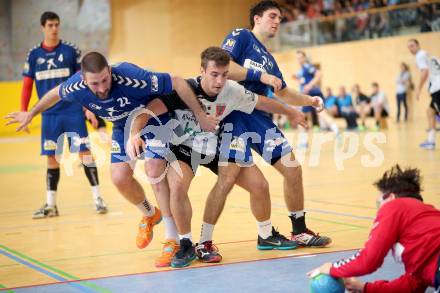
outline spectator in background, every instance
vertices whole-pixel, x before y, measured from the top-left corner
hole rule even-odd
[[[351,95],[347,94],[346,90],[344,86],[340,86],[339,91],[337,98],[337,103],[340,111],[340,115],[346,120],[348,130],[352,130],[357,129],[358,125],[356,120],[357,118],[357,114],[355,110],[353,105]]]
[[[361,120],[361,126],[359,126],[359,130],[364,131],[362,130],[366,130],[366,119],[370,113],[371,111],[370,98],[363,93],[362,92],[359,85],[355,84],[353,87],[352,92],[352,96],[355,101],[357,114],[360,116]]]
[[[389,116],[389,105],[388,100],[384,92],[380,90],[379,85],[377,82],[373,82],[372,85],[372,91],[371,102],[376,122],[376,130],[380,129],[381,128],[386,128],[386,126],[382,125],[381,127],[381,122],[382,118],[385,118]]]
[[[401,106],[403,103],[404,111],[405,111],[404,116],[404,121],[407,121],[408,117],[407,97],[413,86],[411,76],[408,65],[406,63],[402,62],[400,66],[401,70],[397,78],[396,94],[397,102],[397,110],[396,121],[399,122],[400,120]]]
[[[330,87],[326,87],[325,93],[325,97],[324,106],[327,112],[333,117],[338,117],[339,115],[339,111],[337,102],[337,98],[335,95],[334,96]]]

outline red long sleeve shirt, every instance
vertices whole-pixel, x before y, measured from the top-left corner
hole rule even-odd
[[[23,79],[23,84],[21,96],[21,111],[27,111],[32,94],[33,82],[34,82],[33,78],[32,78],[28,76],[24,76]],[[49,52],[53,51],[56,47],[57,46],[50,47],[46,45],[42,41],[41,45],[45,50]]]
[[[391,281],[377,281],[365,284],[364,292],[424,292],[428,286],[433,286],[440,253],[440,211],[416,199],[410,198],[398,198],[383,205],[379,210],[365,247],[349,259],[341,260],[333,264],[329,274],[334,277],[349,277],[366,275],[375,271],[382,265],[385,257],[391,248],[395,259],[404,263],[406,273],[399,278]]]

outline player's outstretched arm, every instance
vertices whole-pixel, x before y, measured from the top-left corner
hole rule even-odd
[[[132,160],[136,159],[143,151],[145,147],[145,143],[141,136],[142,129],[145,127],[149,119],[155,116],[158,116],[167,112],[168,110],[164,103],[159,99],[155,99],[147,105],[146,108],[141,109],[134,113],[134,118],[131,123],[130,132],[130,136],[127,142],[127,153]]]
[[[58,92],[60,85],[59,85],[54,88],[45,94],[41,100],[28,112],[12,112],[5,116],[6,119],[11,119],[5,124],[7,125],[16,123],[20,124],[16,130],[17,131],[23,130],[25,128],[30,124],[33,118],[40,113],[46,110],[58,102],[60,99]]]
[[[173,89],[177,92],[178,95],[193,112],[195,115],[197,120],[199,121],[200,125],[203,130],[212,132],[217,129],[218,121],[215,117],[210,116],[205,113],[202,108],[194,93],[191,89],[188,84],[183,78],[175,76],[171,76],[173,85]]]
[[[316,108],[318,112],[323,110],[323,102],[321,98],[317,96],[311,96],[302,94],[288,87],[286,87],[280,91],[276,92],[276,96],[282,99],[286,102],[291,105],[300,106],[312,106]]]
[[[273,75],[262,72],[252,69],[247,69],[232,61],[230,61],[229,74],[229,79],[236,81],[259,81],[265,84],[273,87],[276,92],[282,88],[282,83],[281,79]]]
[[[287,116],[289,120],[293,127],[297,126],[298,124],[306,128],[308,123],[306,123],[304,114],[300,112],[294,108],[288,105],[282,103],[276,100],[268,98],[264,96],[258,96],[258,100],[256,105],[256,109],[271,113],[283,114]]]

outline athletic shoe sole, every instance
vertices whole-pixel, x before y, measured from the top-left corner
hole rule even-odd
[[[174,268],[181,268],[189,266],[196,258],[196,256],[195,254],[193,258],[192,258],[187,262],[180,264],[175,264],[171,263],[171,267]]]

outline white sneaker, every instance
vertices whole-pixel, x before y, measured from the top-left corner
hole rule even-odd
[[[95,200],[95,208],[97,213],[100,214],[104,214],[108,212],[108,211],[107,207],[104,201],[101,197],[100,197]]]

